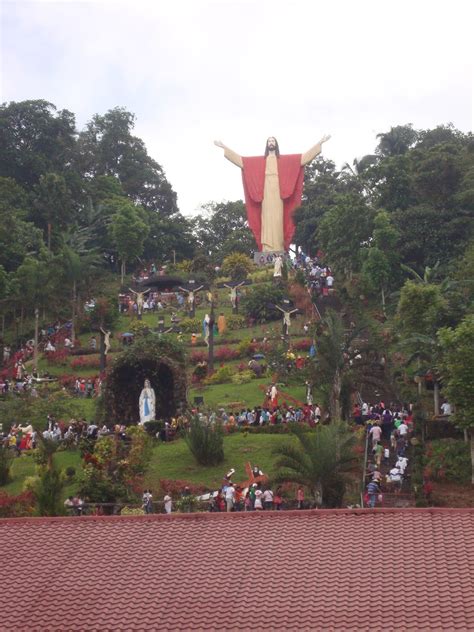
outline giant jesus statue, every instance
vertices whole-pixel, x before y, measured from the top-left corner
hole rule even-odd
[[[304,154],[280,155],[278,143],[274,137],[268,137],[264,156],[242,157],[219,141],[214,141],[217,146],[224,149],[224,156],[233,163],[242,169],[245,200],[249,225],[254,235],[260,252],[287,251],[294,233],[293,211],[301,204],[304,176],[304,166],[321,153],[322,146],[331,136],[324,136],[317,144]]]

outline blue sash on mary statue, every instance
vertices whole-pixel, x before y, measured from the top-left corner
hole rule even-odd
[[[148,398],[149,399],[147,394],[145,394],[144,399],[144,416],[148,416],[150,414],[150,410],[148,402]]]

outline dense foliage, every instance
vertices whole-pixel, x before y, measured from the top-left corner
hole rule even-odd
[[[220,464],[224,459],[224,437],[222,427],[220,423],[211,424],[202,420],[197,416],[193,416],[190,422],[188,431],[185,435],[185,439],[190,450],[197,462],[201,465],[207,466]]]

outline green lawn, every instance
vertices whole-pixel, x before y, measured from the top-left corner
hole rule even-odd
[[[246,480],[245,464],[249,462],[253,465],[257,463],[264,473],[270,475],[274,472],[274,457],[272,453],[273,448],[285,442],[294,441],[293,437],[287,435],[247,434],[240,432],[226,437],[224,442],[225,460],[219,466],[206,467],[198,465],[195,461],[183,439],[168,443],[163,443],[156,446],[153,451],[153,457],[145,481],[147,486],[153,489],[158,487],[160,479],[185,480],[197,484],[201,484],[211,489],[217,489],[222,483],[223,476],[231,468],[237,470],[232,479],[238,483]]]
[[[204,406],[210,408],[222,407],[228,408],[230,403],[241,403],[233,407],[234,409],[250,407],[263,404],[265,396],[261,386],[267,387],[270,383],[270,378],[262,378],[260,379],[254,379],[249,383],[241,385],[230,383],[209,386],[190,389],[188,398],[191,405],[192,405],[196,396],[200,396],[204,398]],[[292,386],[281,386],[280,391],[287,393],[298,400],[304,402],[306,390],[304,385]],[[284,397],[280,397],[280,402],[286,401]],[[289,406],[294,402],[288,401]]]
[[[33,459],[31,453],[24,453],[19,457],[14,459],[11,472],[12,480],[5,486],[0,489],[11,495],[22,493],[25,478],[36,475],[36,464]],[[55,461],[59,467],[64,469],[70,466],[75,467],[77,472],[81,467],[81,461],[79,451],[68,451],[57,452],[54,457]],[[65,488],[65,497],[74,492],[73,486]]]
[[[183,439],[168,443],[157,443],[153,449],[151,461],[145,479],[145,486],[158,490],[160,479],[174,479],[185,480],[197,484],[201,484],[213,489],[219,486],[225,473],[232,467],[237,471],[233,479],[238,482],[246,480],[245,465],[248,461],[253,465],[258,464],[264,473],[272,475],[274,459],[272,452],[274,447],[288,441],[294,441],[294,438],[287,435],[247,434],[240,432],[225,437],[224,441],[225,461],[218,466],[208,467],[200,466],[195,461]],[[20,493],[23,489],[25,478],[36,475],[36,465],[30,453],[14,459],[12,470],[12,481],[1,490],[12,495]],[[71,465],[80,473],[81,463],[79,451],[58,451],[54,458],[58,466],[64,469]],[[64,489],[64,498],[75,492],[75,482]]]

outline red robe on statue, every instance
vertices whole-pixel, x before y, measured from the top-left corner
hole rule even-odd
[[[284,209],[283,223],[284,245],[285,249],[289,248],[295,229],[293,218],[293,212],[301,203],[304,179],[304,168],[301,164],[301,154],[281,155],[278,159],[278,169],[280,196],[283,201]],[[261,209],[264,192],[266,156],[242,157],[243,167],[242,173],[246,206],[249,225],[255,237],[259,250],[262,251],[261,234]]]

